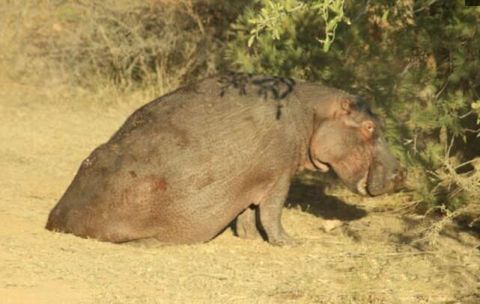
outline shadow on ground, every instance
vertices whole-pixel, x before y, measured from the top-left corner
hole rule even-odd
[[[286,204],[287,208],[295,208],[299,207],[303,211],[325,219],[337,219],[343,221],[350,221],[357,220],[366,216],[368,211],[358,207],[347,203],[336,197],[328,195],[325,192],[326,185],[325,181],[313,181],[315,183],[307,182],[301,178],[296,178],[291,185]]]

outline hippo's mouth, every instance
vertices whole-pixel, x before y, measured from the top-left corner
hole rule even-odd
[[[364,196],[370,196],[369,191],[368,193],[367,183],[370,169],[368,169],[364,176],[357,184],[357,186],[356,188],[359,193]]]

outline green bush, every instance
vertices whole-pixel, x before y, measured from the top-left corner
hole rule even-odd
[[[368,97],[376,111],[385,121],[387,136],[395,152],[409,169],[413,200],[420,209],[426,210],[439,205],[454,210],[468,203],[477,204],[480,191],[479,179],[471,178],[475,170],[471,163],[480,153],[480,142],[478,138],[478,122],[472,107],[479,98],[480,68],[480,9],[464,7],[463,1],[415,1],[411,0],[389,1],[345,1],[344,11],[349,20],[336,10],[330,11],[330,20],[325,20],[314,8],[291,10],[303,3],[334,3],[327,0],[310,1],[290,0],[275,1],[265,0],[259,1],[242,15],[232,27],[231,40],[226,50],[226,55],[231,65],[236,69],[248,72],[269,73],[311,80],[322,80],[329,84]],[[335,40],[328,51],[322,38],[330,21],[336,23]],[[273,30],[268,26],[259,27],[267,15],[278,21]],[[469,179],[471,187],[464,187],[458,178]],[[264,12],[276,9],[284,13]],[[452,176],[459,173],[455,182]],[[273,1],[276,6],[269,6]]]

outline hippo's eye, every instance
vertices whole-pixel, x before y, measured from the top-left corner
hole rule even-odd
[[[375,125],[372,120],[367,120],[361,123],[361,133],[366,141],[371,138],[372,138],[375,130]]]
[[[364,122],[363,121],[364,129],[370,133],[373,133],[375,130],[375,125],[372,121],[368,120]]]

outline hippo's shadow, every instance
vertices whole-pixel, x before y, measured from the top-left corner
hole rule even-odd
[[[325,183],[316,184],[306,183],[297,178],[292,182],[286,203],[287,208],[299,208],[303,211],[325,219],[337,219],[343,221],[350,221],[357,220],[366,216],[367,215],[367,211],[356,206],[350,205],[336,197],[325,194]]]

